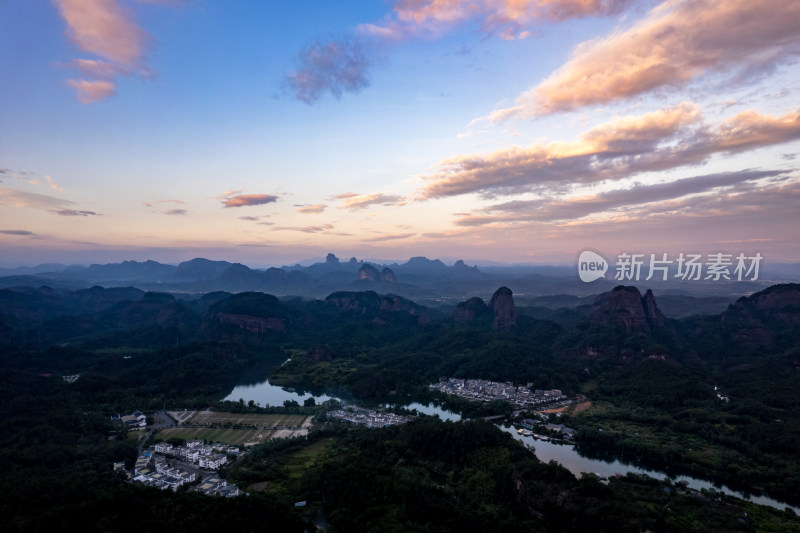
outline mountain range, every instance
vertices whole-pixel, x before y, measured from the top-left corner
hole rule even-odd
[[[201,294],[216,291],[240,292],[245,291],[268,292],[277,296],[323,297],[335,291],[364,291],[390,292],[426,304],[456,303],[492,291],[500,285],[513,288],[518,301],[549,307],[570,307],[576,299],[592,297],[617,285],[611,273],[590,283],[581,282],[574,266],[552,265],[469,266],[461,259],[449,266],[437,258],[413,257],[404,263],[381,264],[351,258],[343,262],[331,252],[324,261],[305,266],[297,265],[259,269],[232,262],[197,258],[174,265],[148,260],[105,264],[75,265],[44,264],[39,266],[0,269],[0,288],[23,286],[42,286],[75,290],[94,286],[111,287],[135,287],[145,291]],[[662,295],[665,308],[679,307],[672,315],[721,310],[741,296],[751,294],[776,283],[800,281],[800,264],[765,265],[758,281],[665,280],[656,279],[635,283],[645,289],[652,289]],[[704,299],[689,306],[684,305],[686,296]],[[565,305],[556,304],[558,294]],[[669,302],[676,295],[680,301]]]

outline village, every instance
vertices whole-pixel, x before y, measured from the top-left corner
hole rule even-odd
[[[503,383],[476,379],[460,379],[441,377],[438,383],[430,384],[429,389],[471,400],[488,402],[498,400],[508,402],[518,409],[527,409],[533,407],[541,407],[545,405],[552,407],[567,405],[576,401],[569,398],[558,389],[544,390],[539,389],[531,390],[532,383],[528,383],[527,386],[516,386],[510,382]]]
[[[407,416],[398,415],[390,412],[372,410],[355,406],[349,405],[336,410],[328,412],[327,416],[331,419],[336,419],[367,427],[374,428],[403,424],[407,423],[411,418]]]
[[[166,442],[161,442],[143,450],[137,459],[132,474],[124,469],[124,463],[115,463],[114,470],[124,471],[131,481],[163,489],[177,490],[181,485],[192,484],[191,490],[214,496],[234,497],[242,494],[236,485],[229,485],[225,479],[221,478],[214,472],[229,461],[238,458],[242,453],[238,447],[219,443],[206,444],[199,440],[192,440],[179,447]]]

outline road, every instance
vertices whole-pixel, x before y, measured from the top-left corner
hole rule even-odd
[[[154,431],[161,429],[171,427],[175,427],[175,423],[173,419],[167,415],[165,410],[154,412],[154,424],[148,427],[147,433],[140,439],[138,447],[137,456],[141,455],[145,444]]]

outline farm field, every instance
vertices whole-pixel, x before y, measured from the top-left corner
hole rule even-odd
[[[310,426],[310,417],[305,415],[285,414],[266,414],[236,413],[212,411],[181,411],[168,413],[180,423],[184,425],[221,427],[226,426],[254,426],[258,428],[283,429],[297,429]]]
[[[166,428],[159,431],[158,436],[166,440],[175,437],[190,440],[195,439],[248,446],[274,439],[306,435],[311,424],[312,417],[302,415],[282,414],[240,414],[211,411],[182,411],[168,413],[183,425],[197,427],[182,427]]]

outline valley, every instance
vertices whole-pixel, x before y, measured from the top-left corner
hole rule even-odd
[[[37,529],[68,518],[81,507],[88,515],[120,520],[128,510],[102,504],[108,497],[125,503],[151,489],[131,486],[115,475],[110,465],[120,462],[133,469],[140,441],[111,422],[118,413],[168,411],[178,425],[159,429],[154,441],[204,440],[245,446],[251,451],[219,472],[226,480],[253,496],[244,503],[208,503],[216,519],[199,510],[197,520],[221,520],[239,508],[245,522],[256,507],[290,531],[312,522],[323,511],[331,529],[352,530],[351,516],[374,526],[388,519],[412,530],[426,523],[484,524],[488,531],[510,527],[575,531],[598,516],[623,529],[631,526],[703,531],[719,520],[728,531],[758,530],[764,526],[795,532],[800,524],[793,510],[764,510],[708,489],[685,488],[677,482],[626,475],[604,481],[576,475],[557,465],[542,463],[511,435],[480,419],[489,418],[501,424],[535,420],[544,436],[551,428],[569,428],[576,451],[592,459],[622,459],[642,469],[702,479],[797,506],[800,482],[796,443],[800,437],[800,410],[795,399],[800,377],[800,285],[779,283],[738,299],[719,313],[669,317],[660,311],[658,291],[623,285],[555,308],[520,304],[514,291],[507,286],[445,306],[426,305],[390,292],[338,290],[322,298],[280,297],[257,291],[189,294],[145,291],[128,287],[61,288],[22,286],[0,289],[0,341],[2,345],[2,413],[10,429],[2,438],[3,492],[11,495],[2,518]],[[270,387],[291,387],[297,394],[260,400],[243,392],[268,378]],[[402,406],[433,404],[460,415],[461,422],[443,421]],[[202,496],[178,490],[146,496],[173,507]],[[43,498],[58,502],[44,515],[34,512]],[[372,518],[352,507],[367,500]],[[658,505],[673,508],[674,515],[648,511]],[[372,502],[377,493],[396,495],[396,499]],[[558,492],[568,495],[568,503],[555,504]],[[404,420],[399,425],[378,424],[379,420]],[[374,429],[347,422],[360,418]],[[388,404],[394,413],[373,414]]]

